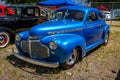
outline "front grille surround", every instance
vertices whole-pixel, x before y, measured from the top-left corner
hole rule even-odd
[[[21,43],[21,47],[24,53],[26,53],[32,58],[39,58],[37,59],[42,58],[48,58],[49,56],[49,48],[46,46],[42,44],[41,44],[39,40],[28,40],[26,41],[22,41]]]

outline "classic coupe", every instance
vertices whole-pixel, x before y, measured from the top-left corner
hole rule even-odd
[[[45,22],[41,24],[36,25],[29,30],[27,31],[21,32],[17,34],[16,35],[16,43],[17,51],[15,50],[13,51],[15,56],[18,58],[28,62],[34,64],[46,67],[57,68],[58,66],[62,66],[63,68],[68,69],[74,66],[77,61],[86,55],[87,52],[101,44],[107,44],[108,42],[109,35],[110,29],[109,25],[106,24],[104,19],[100,11],[94,8],[85,7],[73,6],[68,6],[66,7],[60,8],[54,12],[52,16],[50,21]]]

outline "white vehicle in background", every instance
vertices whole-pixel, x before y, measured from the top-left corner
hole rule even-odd
[[[105,20],[111,20],[111,12],[109,11],[102,11],[104,10],[101,11],[105,18]]]

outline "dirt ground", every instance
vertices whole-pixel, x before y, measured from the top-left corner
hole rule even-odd
[[[0,50],[0,80],[120,80],[120,27],[111,27],[111,31],[110,38],[109,42],[107,46],[104,46],[102,45],[93,50],[87,53],[89,54],[85,57],[83,59],[80,63],[80,60],[73,68],[66,70],[61,69],[63,68],[58,68],[54,69],[48,68],[43,67],[31,64],[18,59],[14,56],[12,54],[12,48],[14,47],[14,43],[13,45],[9,45],[7,48],[1,49]]]
[[[106,21],[107,24],[111,25],[115,25],[120,26],[120,21]]]

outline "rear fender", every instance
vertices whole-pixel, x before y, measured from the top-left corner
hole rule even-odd
[[[110,29],[109,25],[107,25],[104,27],[103,38],[104,40],[105,38],[105,36],[108,31],[110,34]]]

